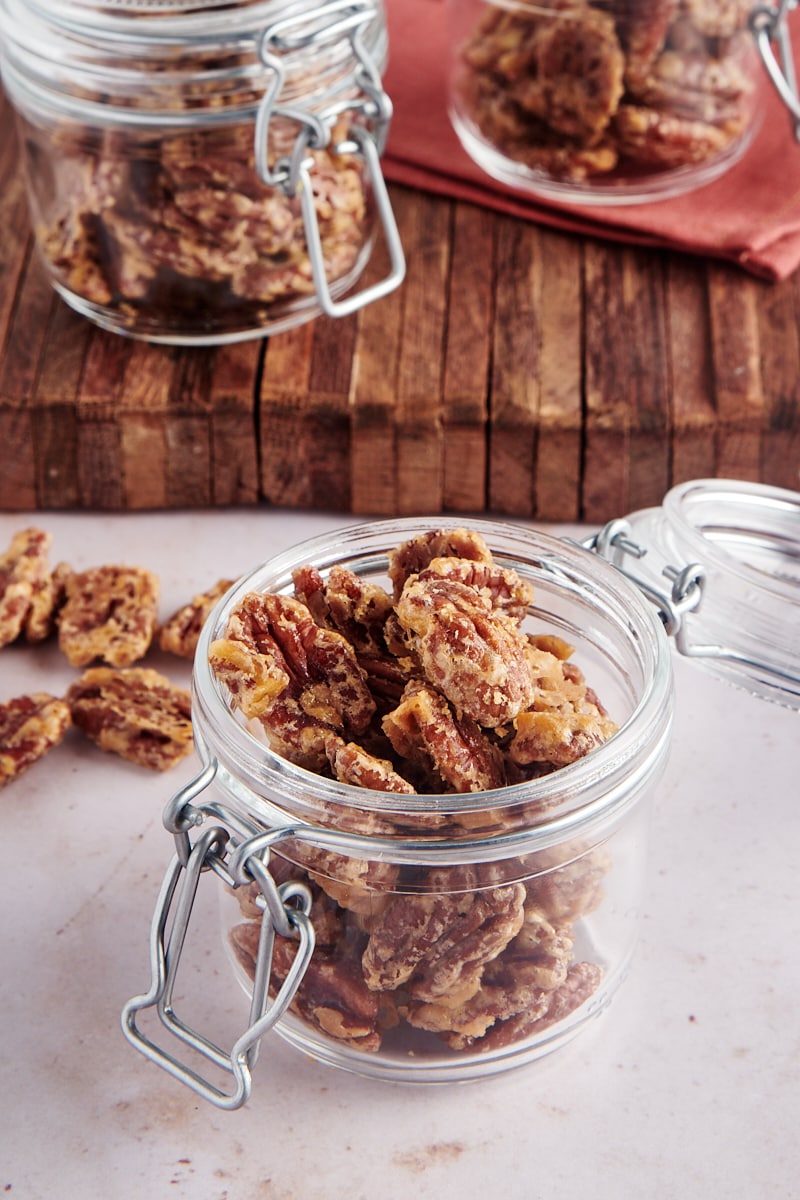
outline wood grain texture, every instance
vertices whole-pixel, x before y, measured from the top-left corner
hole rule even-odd
[[[32,245],[9,107],[0,92],[0,494],[0,508],[150,509],[268,504],[380,515],[426,512],[506,514],[541,522],[583,520],[592,524],[658,502],[670,485],[695,477],[732,476],[800,488],[800,279],[765,284],[722,263],[566,235],[470,205],[393,186],[390,191],[407,257],[407,276],[402,288],[341,321],[323,317],[284,333],[225,347],[187,348],[147,345],[99,330],[69,309],[52,291]],[[379,238],[359,286],[368,286],[388,271],[386,251]]]

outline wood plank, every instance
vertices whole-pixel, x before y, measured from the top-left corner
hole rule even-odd
[[[539,369],[541,271],[538,253],[538,230],[517,220],[502,217],[497,223],[496,284],[494,320],[489,451],[489,506],[494,512],[532,517],[535,511],[535,460],[540,398]]]
[[[716,472],[718,477],[758,481],[761,472],[762,432],[765,405],[760,366],[760,347],[758,313],[760,285],[729,266],[718,263],[708,263],[708,286],[711,340],[718,421],[718,448]]]
[[[77,466],[78,431],[77,426],[77,399],[91,328],[90,324],[66,305],[57,295],[53,294],[47,322],[47,332],[35,388],[33,424],[37,472],[37,503],[44,508],[63,509],[78,507],[80,496]]]
[[[260,428],[261,487],[264,498],[276,504],[347,511],[350,506],[349,414],[350,373],[355,332],[354,318],[321,318],[269,339],[266,351],[259,408]]]
[[[49,310],[53,295],[49,284],[29,239],[23,270],[19,274],[14,306],[10,310],[0,374],[0,443],[2,450],[0,461],[0,505],[11,509],[34,508],[38,501],[36,480],[37,474],[32,413],[32,403],[46,331],[46,323],[38,315]]]
[[[588,521],[601,521],[658,503],[669,485],[671,420],[670,385],[663,257],[630,247],[616,248],[589,242],[586,246],[586,442],[583,513]]]
[[[351,460],[351,511],[361,514],[388,515],[398,512],[397,485],[396,407],[397,377],[403,321],[404,293],[402,286],[380,300],[361,309],[357,314],[350,402]],[[377,243],[363,277],[365,286],[387,276],[389,260],[385,245]]]
[[[673,418],[671,485],[694,479],[713,477],[716,469],[716,441],[717,419],[711,346],[710,317],[705,272],[681,256],[670,255],[667,267],[667,300]]]
[[[215,506],[256,505],[260,499],[258,454],[256,393],[265,350],[265,342],[256,339],[217,347],[210,365],[208,399],[211,427],[212,471],[212,498]]]
[[[576,521],[580,515],[580,486],[582,463],[583,398],[582,393],[582,336],[583,278],[580,245],[576,239],[542,229],[538,248],[542,266],[542,294],[539,307],[540,347],[539,355],[540,399],[534,483],[536,500],[535,515],[541,521]]]
[[[443,507],[448,510],[481,512],[486,506],[487,474],[488,388],[490,370],[494,277],[494,248],[493,223],[487,211],[473,205],[455,205],[444,356],[443,405]]]
[[[403,288],[403,316],[397,368],[396,427],[397,466],[397,511],[401,513],[440,512],[443,506],[443,427],[442,404],[447,282],[449,265],[451,205],[425,195],[400,190],[395,193],[396,216],[407,259],[407,275]]]
[[[589,238],[584,247],[585,438],[581,515],[589,523],[600,523],[629,512],[630,424],[629,385],[632,365],[630,348],[623,331],[626,312],[623,294],[626,273],[623,253],[614,253],[605,245]]]
[[[762,436],[761,478],[771,485],[800,491],[800,404],[798,400],[798,383],[800,376],[800,277],[796,277],[759,291],[758,324],[765,415]]]

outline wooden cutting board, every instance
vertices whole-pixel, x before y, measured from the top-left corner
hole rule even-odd
[[[800,279],[764,284],[724,264],[566,235],[464,204],[394,186],[392,196],[408,262],[407,280],[399,291],[345,320],[320,319],[269,339],[210,349],[156,347],[104,333],[70,311],[51,291],[32,246],[8,105],[0,109],[0,508],[152,509],[263,504],[374,514],[432,512],[513,514],[543,521],[600,521],[658,502],[670,485],[689,478],[723,475],[800,489]],[[367,282],[386,269],[380,249],[368,269]]]

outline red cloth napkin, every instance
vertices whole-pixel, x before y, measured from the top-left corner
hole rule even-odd
[[[774,280],[788,277],[800,263],[800,144],[795,141],[789,115],[772,86],[765,87],[765,110],[762,128],[744,157],[721,178],[681,198],[609,208],[555,203],[528,196],[490,178],[465,154],[449,122],[446,97],[447,37],[444,0],[386,0],[391,51],[384,85],[394,104],[394,116],[384,160],[384,174],[392,181],[470,201],[563,230],[656,247],[670,247],[697,254],[731,260],[755,275]],[[797,43],[800,31],[795,25],[794,39]]]

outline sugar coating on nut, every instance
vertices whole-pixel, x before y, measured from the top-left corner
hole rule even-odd
[[[115,669],[108,667],[96,667],[85,672],[70,686],[66,697],[74,725],[101,748],[136,764],[160,771],[170,768],[192,751],[191,695],[154,670],[146,668]]]
[[[232,585],[234,581],[229,579],[221,579],[207,590],[194,596],[191,601],[174,612],[159,628],[159,644],[161,649],[190,660],[194,655],[203,625],[217,602]]]
[[[69,706],[63,700],[44,692],[37,692],[0,703],[0,788],[11,782],[61,742],[71,722]]]
[[[113,667],[129,667],[145,656],[156,630],[159,587],[156,575],[141,566],[106,565],[70,574],[66,586],[66,599],[59,618],[58,638],[60,648],[73,666],[81,667],[100,660]]]

